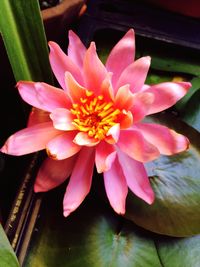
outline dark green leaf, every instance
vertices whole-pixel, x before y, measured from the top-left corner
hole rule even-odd
[[[199,76],[200,74],[200,66],[198,62],[190,62],[185,60],[185,58],[170,57],[170,56],[162,54],[162,56],[158,56],[157,54],[153,55],[149,54],[152,56],[152,62],[151,66],[153,69],[167,71],[176,73],[182,73],[191,74],[197,76]]]
[[[157,123],[164,124],[187,136],[190,140],[191,144],[188,151],[172,156],[162,156],[158,159],[145,165],[150,177],[151,183],[156,195],[155,201],[153,205],[149,205],[144,202],[130,193],[127,200],[127,210],[126,217],[132,220],[137,224],[151,231],[167,235],[178,236],[187,236],[200,233],[200,214],[199,210],[200,204],[200,145],[200,134],[192,128],[169,115],[161,114],[159,116],[150,118],[151,120]]]
[[[14,74],[16,81],[21,80],[30,80],[52,82],[51,72],[48,57],[48,52],[44,30],[43,24],[41,18],[39,6],[38,1],[34,0],[22,0],[18,1],[14,0],[1,0],[0,17],[0,29],[8,55]]]
[[[182,119],[190,125],[200,132],[200,90],[198,90],[191,98],[184,109],[184,110],[182,114]]]
[[[176,109],[177,109],[182,112],[184,113],[184,109],[188,114],[190,114],[189,109],[188,111],[187,104],[188,102],[192,97],[193,99],[192,102],[194,101],[195,102],[196,97],[193,98],[195,93],[200,89],[200,77],[195,77],[190,81],[192,85],[192,86],[188,92],[176,105]]]
[[[165,82],[171,81],[173,79],[173,75],[166,72],[159,72],[159,74],[155,73],[155,71],[151,72],[149,72],[145,82],[147,84],[155,84]]]
[[[131,223],[118,216],[101,202],[97,197],[88,198],[84,203],[76,212],[66,219],[63,217],[60,203],[61,199],[54,196],[50,199],[46,199],[46,211],[42,210],[41,219],[38,230],[35,234],[30,247],[31,249],[25,263],[24,267],[36,267],[40,266],[57,267],[78,267],[82,266],[93,267],[119,267],[123,266],[130,267],[161,267],[157,254],[154,242],[151,238],[145,237],[145,234]],[[54,203],[52,207],[52,202]]]
[[[58,189],[53,192],[48,193],[43,200],[42,208],[40,211],[40,218],[30,244],[24,267],[36,267],[40,266],[57,267],[83,266],[92,267],[116,267],[120,266],[129,267],[198,267],[200,260],[199,247],[200,249],[200,241],[199,236],[188,238],[171,238],[149,233],[136,226],[131,222],[118,216],[111,210],[96,196],[89,196],[78,210],[67,218],[63,218],[61,204],[63,191]]]
[[[11,246],[3,229],[1,225],[0,226],[0,266],[5,267],[19,267],[19,264]]]

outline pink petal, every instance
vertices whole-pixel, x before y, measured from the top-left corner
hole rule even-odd
[[[74,63],[78,66],[81,71],[83,67],[83,62],[86,51],[86,49],[85,47],[78,36],[71,30],[70,30],[68,34],[69,36],[69,37],[68,56],[72,59]]]
[[[131,112],[129,111],[127,112],[126,110],[122,110],[122,112],[118,117],[118,121],[120,124],[120,129],[126,129],[131,127],[133,123],[133,116]]]
[[[47,122],[45,123],[41,123],[24,129],[17,132],[8,138],[8,139],[4,145],[1,149],[1,152],[12,155],[14,155],[18,156],[27,154],[35,152],[44,149],[46,145],[49,141],[60,133],[61,132],[53,128],[52,122]]]
[[[104,182],[106,193],[108,197],[111,206],[112,206],[116,213],[120,214],[124,214],[125,212],[125,203],[128,190],[127,184],[120,165],[117,159],[116,159],[112,165],[112,166],[108,171],[104,172]]]
[[[140,92],[142,93],[138,93],[134,94],[133,99],[133,105],[130,109],[133,115],[133,122],[135,123],[142,120],[148,113],[154,100],[154,95],[150,93]]]
[[[106,77],[107,76],[107,72],[105,67],[98,57],[96,50],[95,44],[96,43],[92,42],[85,55],[84,64],[84,71],[85,87],[94,92],[96,95],[97,97],[100,93],[100,90],[102,83]]]
[[[42,110],[48,111],[50,112],[57,108],[61,107],[66,108],[70,108],[71,104],[71,103],[68,97],[64,91],[60,89],[54,87],[45,83],[36,82],[25,82],[21,81],[17,83],[17,85],[18,89],[21,96],[24,101],[33,106]]]
[[[149,92],[153,94],[154,94],[154,101],[151,107],[148,112],[148,114],[151,114],[159,112],[164,110],[172,106],[185,95],[191,86],[191,83],[187,82],[181,82],[177,83],[171,82],[164,82],[166,83],[162,83],[155,85],[154,85],[145,90],[145,92]]]
[[[116,124],[109,129],[106,135],[107,136],[111,136],[114,142],[116,143],[118,141],[120,132],[120,124],[118,123]]]
[[[98,174],[99,173],[101,173],[107,171],[111,168],[112,164],[116,157],[116,152],[113,146],[106,143],[106,142],[103,141],[99,143],[96,148],[95,161]]]
[[[140,91],[145,82],[150,65],[150,60],[152,59],[148,56],[146,57],[144,57],[140,58],[134,62],[125,69],[124,70],[119,78],[118,82],[117,83],[116,88],[118,88],[126,84],[129,84],[130,86],[130,90],[134,93]]]
[[[108,71],[113,73],[113,77],[112,82],[113,82],[113,86],[116,90],[116,84],[123,70],[134,61],[135,53],[135,37],[134,30],[130,29],[124,36],[114,47],[109,55],[106,63],[106,67]]]
[[[118,153],[119,158],[119,162],[123,171],[123,173],[126,179],[128,186],[132,192],[140,198],[142,199],[149,204],[152,204],[155,198],[154,193],[152,189],[145,169],[143,164],[139,162],[134,160],[128,156],[121,152]]]
[[[138,130],[133,129],[131,130],[125,130],[121,131],[119,140],[117,144],[120,149],[130,157],[136,160],[141,162],[145,162],[153,160],[157,158],[160,154],[157,148],[152,144],[148,142]]]
[[[66,109],[62,108],[57,108],[50,114],[50,118],[52,119],[54,127],[55,128],[59,130],[69,131],[70,130],[75,130],[75,128],[72,123],[74,117],[70,111]]]
[[[68,185],[66,191],[63,202],[64,216],[66,217],[78,207],[82,202],[85,198],[88,193],[89,193],[91,185],[94,163],[94,150],[90,148],[82,148],[78,156],[78,158],[75,165]]]
[[[71,97],[72,102],[77,103],[79,103],[81,98],[85,98],[86,96],[86,88],[83,87],[76,82],[72,75],[68,72],[66,72],[65,75],[65,79],[66,85],[68,89],[69,96]]]
[[[34,106],[31,110],[30,115],[29,113],[28,124],[27,122],[28,127],[33,126],[33,125],[45,122],[49,122],[51,121],[49,116],[49,112],[44,111],[37,108],[34,108]]]
[[[114,94],[112,85],[111,81],[112,75],[112,73],[107,73],[107,75],[103,81],[101,85],[100,91],[100,95],[103,95],[104,97],[104,101],[108,102],[113,101],[114,97]]]
[[[49,157],[50,157],[57,160],[62,160],[70,157],[77,153],[81,148],[81,147],[74,143],[73,140],[76,134],[75,130],[71,132],[64,132],[64,133],[59,135],[53,139],[47,144],[46,149]]]
[[[120,109],[122,110],[123,109],[127,110],[130,109],[131,106],[132,108],[134,96],[129,89],[130,87],[130,85],[126,84],[128,85],[125,85],[119,88],[116,94],[115,101],[115,106]]]
[[[79,132],[75,137],[73,141],[76,144],[80,146],[94,146],[98,144],[99,142],[99,140],[93,138],[88,136],[89,135],[85,132]]]
[[[177,133],[173,130],[161,125],[146,123],[141,123],[136,125],[137,129],[139,129],[146,140],[153,144],[157,147],[161,154],[170,155],[181,152],[185,150],[189,147],[189,141],[186,137],[182,135]]]
[[[71,73],[76,80],[80,83],[84,82],[83,81],[81,73],[78,66],[67,56],[55,42],[49,42],[50,52],[49,56],[51,67],[58,81],[63,89],[68,89],[66,88],[65,79],[65,72],[67,71]]]
[[[61,184],[70,176],[74,166],[76,158],[76,156],[74,156],[63,160],[54,160],[50,158],[46,158],[39,170],[36,179],[34,186],[34,191],[37,192],[45,192],[54,188],[60,185]]]

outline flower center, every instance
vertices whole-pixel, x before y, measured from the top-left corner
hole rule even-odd
[[[101,140],[105,138],[107,133],[109,129],[117,123],[117,118],[121,111],[115,108],[113,102],[105,102],[102,95],[97,96],[97,97],[93,95],[93,92],[86,90],[86,97],[80,98],[80,103],[74,103],[71,110],[72,114],[76,116],[75,117],[72,123],[77,129],[88,134],[89,137],[92,137],[98,140]]]

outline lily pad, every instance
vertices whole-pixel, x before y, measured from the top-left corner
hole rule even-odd
[[[95,194],[90,193],[83,205],[68,218],[64,218],[62,214],[62,207],[60,204],[62,191],[64,192],[63,188],[61,187],[48,193],[44,196],[39,218],[36,225],[25,261],[23,267],[36,267],[40,266],[47,267],[74,267],[78,266],[97,267],[151,267],[149,266],[158,267],[198,267],[200,260],[199,248],[200,242],[199,236],[188,238],[177,238],[167,237],[151,233],[137,226],[132,222],[123,217],[117,216],[110,207]]]
[[[190,125],[200,132],[200,90],[196,91],[192,97],[191,97],[186,106],[184,109],[184,111],[182,114],[182,119]]]
[[[165,125],[176,130],[176,131],[185,135],[190,139],[190,147],[187,151],[171,156],[162,156],[158,159],[147,164],[146,167],[156,198],[153,205],[149,205],[135,196],[131,192],[128,196],[127,201],[127,210],[126,217],[144,228],[154,232],[172,236],[188,236],[200,233],[200,214],[199,210],[200,204],[200,144],[199,145],[200,134],[194,129],[170,115],[166,114],[162,114],[150,118],[149,121],[151,121]]]
[[[200,259],[200,252],[199,254],[200,246],[200,235],[198,235],[193,237],[187,238],[165,238],[161,239],[157,242],[157,247],[160,258],[163,266],[166,267],[199,267]]]
[[[195,77],[190,81],[192,85],[192,86],[188,92],[176,105],[176,109],[183,113],[188,113],[186,114],[190,116],[191,112],[187,112],[191,110],[187,107],[188,103],[190,106],[189,108],[193,107],[193,102],[196,103],[195,108],[196,109],[192,108],[192,111],[194,111],[199,108],[200,108],[199,101],[197,105],[196,97],[196,93],[199,91],[200,87],[200,77]],[[200,96],[200,93],[198,93],[199,94]]]
[[[154,240],[145,235],[144,231],[134,225],[123,218],[117,215],[102,201],[95,196],[89,196],[82,206],[73,214],[69,218],[64,218],[62,214],[62,208],[60,204],[60,199],[54,191],[49,193],[50,198],[46,197],[39,222],[31,242],[29,252],[23,265],[25,267],[36,267],[40,266],[57,267],[74,267],[78,266],[97,267],[119,267],[123,266],[130,267],[161,267]]]
[[[181,59],[182,58],[178,59],[177,57],[165,57],[164,55],[160,56],[152,54],[150,54],[152,57],[152,62],[151,66],[153,69],[166,71],[173,72],[191,74],[197,76],[199,76],[200,74],[200,67],[198,63],[199,62],[186,62],[185,58]]]

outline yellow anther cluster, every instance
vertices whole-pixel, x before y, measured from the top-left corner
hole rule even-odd
[[[94,138],[98,140],[104,139],[109,129],[117,123],[117,118],[121,111],[115,108],[112,102],[105,102],[103,95],[95,96],[94,97],[93,92],[87,90],[85,93],[85,97],[80,98],[80,103],[74,103],[71,110],[72,114],[76,116],[72,123],[79,130],[83,132],[87,132],[89,136]]]

